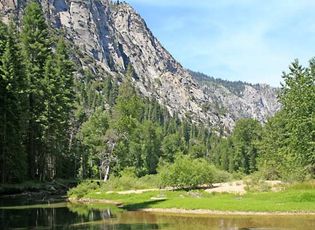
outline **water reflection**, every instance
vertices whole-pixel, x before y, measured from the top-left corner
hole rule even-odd
[[[36,203],[30,203],[26,206],[19,206],[8,208],[0,207],[0,229],[13,229],[17,228],[38,229],[94,229],[117,230],[160,229],[178,229],[182,230],[189,229],[218,229],[222,230],[273,229],[296,229],[311,230],[315,229],[315,216],[232,216],[182,215],[154,213],[149,213],[137,211],[130,212],[121,210],[115,207],[110,207],[98,204],[90,205],[63,203],[50,203],[40,204]],[[1,202],[7,206],[11,202]],[[17,205],[16,200],[11,203]],[[20,203],[25,205],[25,202]]]

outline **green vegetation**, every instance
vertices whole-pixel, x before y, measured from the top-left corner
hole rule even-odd
[[[32,1],[26,8],[20,31],[15,27],[13,22],[8,26],[1,23],[0,28],[0,93],[0,116],[1,121],[0,132],[0,168],[1,182],[20,182],[26,179],[43,181],[65,176],[66,172],[62,169],[63,163],[67,158],[67,143],[69,139],[69,133],[73,96],[73,77],[72,64],[69,60],[65,44],[62,38],[55,39],[49,39],[50,33],[46,24],[41,7]]]
[[[127,174],[117,177],[113,177],[105,183],[99,180],[87,180],[82,182],[74,188],[70,189],[67,193],[69,197],[76,198],[78,199],[83,197],[91,191],[100,189],[99,190],[103,192],[112,191],[118,191],[146,189],[156,189],[160,182],[160,177],[155,175],[147,175],[141,178]]]
[[[202,190],[182,191],[167,191],[163,190],[157,191],[152,191],[139,194],[123,194],[99,192],[99,190],[91,191],[83,197],[87,198],[112,200],[123,203],[125,209],[132,210],[146,208],[167,208],[194,209],[216,210],[225,211],[260,211],[275,212],[279,211],[288,212],[315,212],[315,195],[314,184],[302,184],[285,187],[279,192],[251,192],[244,195],[224,194],[215,193],[211,194]]]
[[[241,172],[245,174],[249,174],[257,171],[257,167],[256,163],[259,152],[259,143],[262,137],[262,128],[261,124],[257,121],[252,119],[240,119],[236,124],[233,133],[226,139],[222,138],[217,141],[213,141],[212,151],[212,158],[213,162],[221,168],[230,172]]]
[[[168,186],[176,188],[183,188],[190,189],[198,187],[200,185],[206,185],[211,186],[211,184],[215,182],[220,182],[227,181],[232,178],[228,173],[218,170],[212,165],[204,159],[193,159],[192,157],[188,156],[177,155],[177,156],[173,164],[168,163],[163,165],[159,171],[159,175],[161,178],[161,184],[164,186]]]
[[[202,73],[189,70],[190,73],[196,81],[200,82],[203,85],[207,85],[211,86],[216,85],[222,85],[227,88],[230,92],[234,93],[235,95],[242,96],[244,89],[245,91],[245,86],[248,85],[255,87],[259,87],[259,85],[254,85],[246,82],[238,81],[231,81],[225,80],[218,78],[213,77]]]
[[[260,150],[259,169],[263,172],[265,177],[270,178],[281,178],[290,181],[298,181],[312,177],[314,177],[315,171],[315,115],[315,89],[314,85],[315,79],[315,60],[311,60],[309,67],[303,68],[296,60],[290,67],[290,72],[283,75],[285,83],[282,87],[280,96],[280,100],[283,106],[281,111],[271,118],[264,128],[263,137],[260,146]]]
[[[0,168],[1,184],[22,182],[27,180],[40,181],[51,181],[57,178],[71,178],[83,180],[101,180],[96,182],[85,182],[69,192],[71,196],[83,197],[92,190],[99,188],[103,191],[159,187],[163,186],[190,189],[220,181],[225,181],[231,178],[230,173],[236,175],[254,175],[255,179],[249,182],[249,190],[265,191],[269,188],[259,182],[265,179],[278,179],[288,181],[301,181],[314,178],[315,172],[315,124],[314,115],[315,103],[315,60],[311,60],[309,66],[304,68],[296,60],[284,76],[284,83],[278,97],[283,106],[281,110],[264,125],[253,119],[242,119],[236,122],[234,130],[228,135],[208,124],[197,125],[189,114],[181,118],[176,114],[171,115],[158,101],[144,97],[132,86],[138,77],[132,65],[126,61],[125,77],[97,71],[85,70],[69,59],[73,54],[68,52],[67,42],[57,35],[63,33],[52,29],[47,25],[40,5],[32,1],[26,7],[20,28],[16,28],[13,21],[8,25],[0,23]],[[242,91],[242,84],[224,83],[238,94]],[[260,199],[264,194],[248,194],[241,199]],[[304,194],[301,199],[312,199],[312,191]],[[213,195],[201,194],[207,199],[218,199]],[[289,196],[295,193],[293,189],[282,193]],[[232,199],[233,195],[222,195],[222,198]],[[221,107],[214,103],[204,107]],[[169,197],[178,194],[169,192]],[[73,74],[76,68],[79,76]]]
[[[302,67],[296,60],[289,68],[290,72],[283,75],[284,83],[279,95],[279,99],[282,104],[282,109],[263,126],[256,122],[250,119],[242,120],[238,121],[232,135],[226,139],[220,139],[217,143],[213,141],[213,160],[217,166],[231,172],[236,171],[240,171],[246,174],[252,173],[258,170],[262,179],[279,179],[287,181],[301,181],[314,178],[315,172],[315,123],[314,119],[315,109],[315,86],[315,63],[314,59],[310,61],[309,67]]]
[[[101,184],[101,190],[105,192],[106,191],[122,191],[126,190],[145,189],[149,189],[156,188],[160,187],[161,183],[161,180],[159,175],[146,175],[140,178],[138,178],[136,174],[136,170],[133,168],[126,168],[121,172],[119,176],[114,176],[109,179],[106,183]]]

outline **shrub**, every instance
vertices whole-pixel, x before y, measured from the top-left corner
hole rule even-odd
[[[177,188],[195,188],[199,185],[210,184],[214,182],[214,178],[216,170],[214,166],[209,164],[206,160],[202,159],[194,159],[189,156],[182,155],[178,155],[175,159],[174,164],[169,164],[167,163],[159,168],[160,178],[161,176],[161,182],[163,186],[169,186]]]
[[[227,182],[232,180],[233,176],[229,173],[225,171],[217,169],[215,171],[214,178],[214,182],[216,183],[223,182]]]
[[[77,187],[70,189],[67,194],[69,197],[80,198],[84,197],[84,196],[90,192],[95,190],[99,188],[99,186],[100,182],[89,180],[90,181],[85,181],[80,183]]]
[[[159,181],[159,176],[157,175],[147,175],[140,178],[137,177],[135,173],[135,168],[130,167],[123,170],[118,177],[111,177],[107,182],[103,183],[101,187],[103,191],[119,191],[135,189],[143,189],[154,188],[159,187],[160,182]]]
[[[245,174],[239,171],[235,172],[233,172],[232,175],[232,179],[237,180],[242,180],[245,176]]]
[[[249,175],[244,181],[245,185],[245,190],[251,192],[266,192],[271,190],[271,186],[267,183],[260,173],[256,172],[257,173],[253,173],[250,177]]]

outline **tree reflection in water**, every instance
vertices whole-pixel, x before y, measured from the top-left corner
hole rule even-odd
[[[290,228],[295,229],[311,230],[315,229],[315,220],[314,216],[276,216],[272,215],[268,216],[228,216],[190,215],[151,213],[136,211],[127,211],[99,204],[84,204],[56,203],[56,204],[17,206],[9,208],[0,208],[0,229],[12,229],[16,228],[39,229],[90,229],[121,230],[156,229],[178,229],[182,230],[189,229],[234,229],[282,229]]]

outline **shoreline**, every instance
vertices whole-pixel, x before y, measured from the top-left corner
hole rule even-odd
[[[251,211],[225,211],[215,210],[195,209],[188,209],[168,208],[147,208],[143,209],[135,210],[137,211],[141,211],[145,212],[158,213],[179,214],[183,214],[204,215],[216,215],[223,216],[221,215],[250,216],[268,216],[272,215],[281,216],[311,216],[315,216],[315,212],[271,212]]]
[[[222,216],[227,215],[234,216],[232,215],[239,216],[268,216],[272,215],[281,216],[315,216],[315,212],[301,211],[269,211],[230,211],[228,210],[224,211],[218,210],[196,209],[192,209],[170,208],[141,208],[133,210],[127,210],[129,211],[133,211],[146,212],[164,214],[162,213],[171,214],[175,214],[182,215],[180,214],[203,215],[215,215]],[[112,200],[98,199],[82,198],[78,199],[74,198],[68,198],[67,201],[72,203],[101,204],[115,205],[119,208],[123,208],[123,204],[124,203]]]
[[[103,204],[116,205],[118,207],[123,205],[123,203],[116,201],[112,200],[100,199],[82,198],[79,199],[75,198],[69,198],[68,196],[67,201],[71,203],[75,203],[92,204]]]

